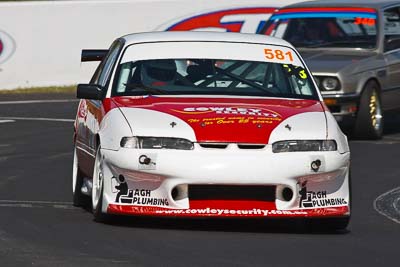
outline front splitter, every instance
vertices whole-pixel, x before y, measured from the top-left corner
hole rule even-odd
[[[277,210],[274,202],[257,201],[217,200],[194,200],[190,202],[190,209],[176,209],[160,207],[148,206],[110,204],[108,207],[107,212],[113,214],[138,215],[168,217],[230,217],[234,218],[243,217],[328,217],[349,216],[349,210],[348,206],[323,207],[308,209],[286,210]]]

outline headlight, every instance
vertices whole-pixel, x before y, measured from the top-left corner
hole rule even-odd
[[[287,141],[280,141],[273,143],[272,147],[272,151],[275,153],[288,152],[293,152],[316,151],[336,151],[337,149],[337,145],[335,140],[289,140]]]
[[[338,79],[334,77],[326,77],[322,78],[322,82],[320,77],[320,84],[319,86],[321,90],[331,91],[332,90],[339,90],[340,88],[340,83]]]
[[[120,146],[126,148],[149,149],[169,149],[188,150],[192,150],[194,147],[192,142],[186,139],[180,138],[158,137],[123,137],[120,142]]]

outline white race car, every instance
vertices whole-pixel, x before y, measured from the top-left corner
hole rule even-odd
[[[73,177],[73,201],[76,206],[84,205],[86,196],[91,196],[94,218],[99,221],[105,220],[109,214],[143,215],[181,217],[299,217],[335,229],[346,229],[350,215],[350,154],[347,139],[324,103],[313,79],[297,51],[288,42],[271,37],[247,34],[199,32],[159,32],[126,35],[114,41],[109,50],[82,50],[82,61],[101,61],[90,83],[78,85],[77,96],[81,99],[75,121]]]

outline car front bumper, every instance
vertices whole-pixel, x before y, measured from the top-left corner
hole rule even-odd
[[[121,149],[117,151],[103,149],[104,162],[101,169],[104,174],[104,188],[103,211],[108,213],[142,215],[193,217],[208,217],[212,216],[225,217],[307,217],[350,216],[349,170],[350,153],[328,152],[303,152],[273,153],[271,145],[261,149],[241,149],[233,144],[224,149],[211,149],[203,148],[196,144],[195,149],[190,151],[172,150]],[[311,163],[318,160],[322,163],[317,171],[311,170]],[[198,191],[204,190],[204,194],[194,196],[194,187]],[[149,159],[147,165],[143,163],[145,158]],[[265,190],[265,197],[258,193]]]
[[[342,118],[351,117],[355,117],[355,115],[358,109],[359,100],[360,96],[357,94],[323,94],[324,102],[327,105],[331,112],[339,122]]]

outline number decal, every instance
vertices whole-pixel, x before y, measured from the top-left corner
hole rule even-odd
[[[272,49],[264,49],[265,55],[266,58],[269,59],[274,59],[274,54]]]
[[[285,58],[285,57],[282,51],[280,50],[275,50],[275,55],[278,60],[284,60]]]
[[[293,57],[291,52],[289,51],[284,54],[288,56],[290,61],[292,62],[293,61]]]
[[[298,76],[302,79],[307,79],[307,75],[304,69],[302,70],[300,70]]]
[[[366,18],[356,17],[354,23],[356,25],[366,25],[371,26],[375,25],[375,19],[371,18]]]
[[[306,80],[308,77],[307,73],[306,72],[302,67],[290,65],[284,64],[283,67],[287,74],[290,75],[294,75],[298,78],[302,80]]]
[[[289,59],[288,60],[291,62],[293,62],[293,56],[291,52],[292,51],[289,51],[285,53],[282,50],[278,49],[264,49],[265,58],[271,60],[276,59],[281,61]]]

